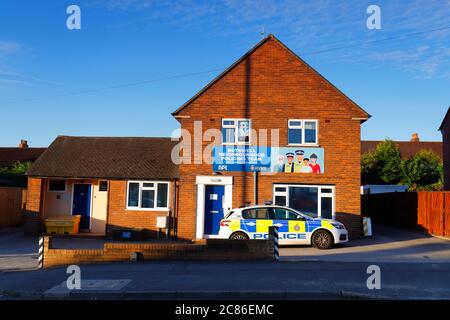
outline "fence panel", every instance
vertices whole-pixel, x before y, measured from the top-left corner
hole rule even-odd
[[[424,227],[424,229],[427,225],[427,216],[428,218],[427,210],[429,199],[429,193],[425,193],[419,192],[418,195],[417,222],[418,226]]]
[[[444,236],[450,237],[450,192],[446,192],[444,196],[444,215],[443,213],[444,220],[444,224],[443,222],[444,228]]]
[[[364,216],[371,217],[374,223],[386,224],[389,225],[403,227],[413,227],[417,226],[418,213],[417,208],[417,193],[411,192],[398,192],[394,193],[372,194],[362,195],[361,202],[362,213]]]
[[[424,228],[428,233],[441,236],[450,236],[450,192],[418,192],[418,224]]]
[[[21,188],[0,188],[0,227],[9,227],[21,225],[23,222],[22,209],[23,211],[26,199],[26,190]]]
[[[433,234],[439,235],[443,235],[443,217],[444,197],[444,193],[431,193],[431,206],[429,210],[429,223],[428,230]]]
[[[422,192],[392,193],[365,195],[362,196],[362,212],[364,216],[371,217],[375,223],[385,224],[402,227],[415,227],[420,226],[430,234],[442,236],[450,236],[450,192],[432,192],[420,191]]]

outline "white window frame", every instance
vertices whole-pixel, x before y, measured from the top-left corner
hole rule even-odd
[[[47,190],[48,192],[57,193],[63,193],[67,192],[67,180],[61,179],[49,179],[48,182]],[[50,181],[64,181],[64,190],[50,190]]]
[[[331,185],[316,185],[294,184],[273,184],[273,202],[275,205],[275,196],[286,196],[286,206],[289,207],[289,188],[292,187],[318,188],[318,218],[322,217],[321,198],[332,198],[332,219],[335,219],[336,213],[335,209],[336,209],[335,203],[336,199],[335,194],[335,186]],[[322,192],[322,189],[330,189],[333,191],[330,193],[326,193]],[[285,187],[285,191],[274,191],[280,187]]]
[[[224,142],[223,140],[223,136],[222,129],[221,132],[222,145],[249,145],[251,144],[252,136],[252,120],[247,118],[223,118],[221,124],[221,129],[225,128],[234,129],[234,142]],[[248,121],[249,123],[249,141],[247,142],[239,142],[238,139],[239,135],[238,130],[238,125],[239,121]],[[234,125],[224,125],[225,120],[226,121],[234,121]]]
[[[127,182],[126,203],[126,210],[139,211],[169,211],[170,197],[170,181],[141,181],[131,180]],[[129,201],[129,187],[130,183],[135,183],[139,184],[138,206],[134,207],[128,205]],[[142,190],[154,190],[154,200],[155,208],[142,208]],[[158,191],[158,184],[167,184],[167,207],[157,207]],[[144,187],[143,184],[145,183],[152,183],[155,185],[152,187]]]
[[[289,146],[318,146],[319,144],[319,120],[315,119],[288,119],[288,126],[287,141]],[[317,140],[313,143],[309,143],[305,142],[305,123],[307,122],[314,122],[316,126],[316,131],[315,140]],[[301,143],[289,143],[289,129],[297,129],[301,130],[302,139]],[[295,126],[290,124],[291,122],[292,121],[297,121],[301,122],[300,126]]]

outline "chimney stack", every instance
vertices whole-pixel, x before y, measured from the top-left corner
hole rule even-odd
[[[420,142],[420,141],[418,133],[413,133],[411,138],[411,142]]]
[[[27,140],[20,140],[19,147],[19,148],[24,149],[29,147],[28,144]]]

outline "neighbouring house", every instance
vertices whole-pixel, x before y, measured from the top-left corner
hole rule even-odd
[[[33,162],[47,149],[43,147],[29,147],[27,140],[21,140],[18,147],[0,147],[0,167],[11,167],[17,162]]]
[[[441,132],[443,141],[443,155],[442,160],[443,158],[444,178],[444,191],[450,191],[450,117],[449,115],[450,111],[450,107],[449,107],[439,128]]]
[[[164,138],[112,138],[58,137],[29,170],[29,193],[27,208],[29,217],[40,223],[48,216],[64,214],[83,214],[82,228],[101,233],[116,228],[134,228],[156,231],[156,217],[163,215],[172,215],[178,239],[200,239],[217,237],[220,220],[233,208],[270,201],[279,205],[286,205],[316,217],[335,218],[343,222],[353,236],[361,235],[360,163],[361,153],[360,134],[361,124],[369,119],[370,115],[305,62],[275,37],[270,35],[261,41],[172,114],[180,122],[182,137],[179,142]],[[267,219],[267,212],[257,211],[258,219]],[[173,163],[171,154],[175,155],[178,165]]]
[[[156,216],[170,216],[174,214],[175,183],[178,178],[178,169],[171,159],[171,151],[175,143],[169,138],[84,137],[59,136],[55,140],[27,172],[28,180],[27,219],[39,222],[30,225],[37,229],[42,229],[42,222],[49,217],[63,215],[81,215],[80,230],[103,234],[112,229],[140,229],[152,234],[156,229]]]
[[[442,159],[443,155],[443,143],[439,141],[420,141],[418,133],[413,133],[410,141],[394,141],[398,148],[403,159],[409,159],[422,150],[427,150],[431,151],[437,155]],[[367,184],[362,186],[361,187],[361,194],[376,194],[381,193],[404,192],[408,191],[408,185],[379,185]],[[377,145],[385,141],[363,140],[361,142],[361,156],[368,152],[376,151]]]
[[[440,141],[420,141],[419,135],[417,133],[413,133],[410,141],[393,141],[398,147],[400,151],[401,156],[405,159],[410,158],[420,151],[425,150],[429,150],[433,152],[437,155],[442,159],[443,157],[443,143]],[[371,151],[374,151],[379,143],[384,141],[362,140],[361,143],[361,155]]]
[[[11,169],[15,164],[20,163],[34,162],[47,148],[41,148],[29,147],[27,140],[21,140],[18,147],[0,147],[0,169]],[[24,182],[26,185],[26,180],[22,179],[24,177],[18,177],[7,172],[2,173],[4,174],[0,174],[0,186],[21,186]]]

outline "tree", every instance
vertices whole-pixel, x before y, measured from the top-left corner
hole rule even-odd
[[[386,139],[386,140],[378,144],[375,150],[367,153],[362,156],[361,161],[362,180],[364,184],[396,184],[400,182],[402,177],[401,164],[401,155],[398,147],[391,139]]]
[[[19,161],[15,163],[11,169],[11,173],[14,175],[25,175],[26,171],[31,167],[32,163],[30,162],[19,162]]]
[[[410,191],[430,190],[440,190],[443,185],[443,166],[441,158],[430,150],[422,150],[409,159],[403,161],[401,167],[403,177],[402,182],[408,185]]]
[[[370,151],[362,155],[361,160],[361,167],[362,183],[365,184],[377,184],[381,183],[381,181],[378,174],[378,164],[375,151]]]
[[[11,167],[0,167],[0,179],[4,181],[1,182],[4,185],[9,186],[26,187],[27,181],[25,174],[30,167],[32,163],[30,162],[17,162]]]

